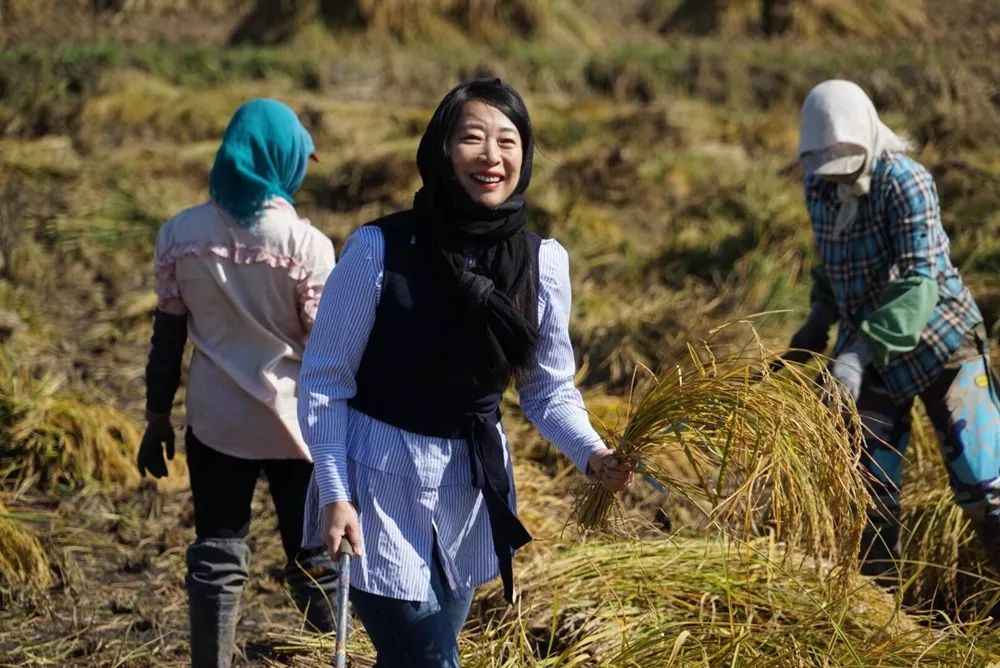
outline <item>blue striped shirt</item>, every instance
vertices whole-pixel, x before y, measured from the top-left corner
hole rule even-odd
[[[924,167],[905,155],[886,153],[878,160],[873,169],[870,194],[860,200],[856,220],[846,231],[834,235],[836,217],[840,204],[837,198],[837,186],[814,175],[807,176],[804,182],[805,198],[812,224],[817,252],[828,279],[840,316],[840,326],[834,352],[835,356],[859,334],[861,323],[881,305],[882,293],[888,283],[901,278],[920,277],[935,280],[938,285],[938,302],[915,349],[892,357],[880,374],[893,399],[902,406],[938,378],[946,362],[961,344],[965,335],[983,320],[980,311],[950,260],[950,242],[940,220],[940,208],[934,180]]]
[[[337,501],[352,501],[358,511],[365,548],[364,556],[352,560],[352,586],[373,594],[404,600],[426,601],[435,541],[450,589],[459,592],[469,591],[498,574],[486,509],[480,491],[472,487],[466,442],[460,439],[446,439],[411,433],[365,415],[345,403],[356,393],[355,377],[374,323],[382,285],[385,242],[378,227],[365,226],[348,238],[342,257],[327,281],[317,319],[304,355],[299,384],[299,419],[316,467],[308,494],[303,545],[322,546],[323,507]],[[591,425],[574,381],[575,362],[568,331],[571,297],[567,252],[557,241],[543,240],[539,255],[539,309],[540,341],[533,365],[516,384],[524,415],[583,472],[591,455],[605,446]],[[512,470],[504,438],[507,467]],[[405,333],[401,333],[399,345],[406,345]]]

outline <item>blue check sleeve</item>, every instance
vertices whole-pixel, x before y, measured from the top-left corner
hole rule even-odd
[[[939,201],[932,177],[921,165],[911,169],[896,168],[891,171],[887,180],[889,235],[894,245],[896,264],[899,269],[899,278],[921,277],[935,279],[941,262],[940,254],[949,251],[932,240],[932,228],[941,226]]]
[[[298,417],[301,429],[314,461],[314,473],[321,506],[350,499],[347,457],[348,400],[356,394],[355,378],[374,322],[381,289],[384,255],[384,241],[378,228],[368,226],[360,229],[347,240],[341,259],[331,273],[325,285],[315,324],[304,354],[299,383]]]

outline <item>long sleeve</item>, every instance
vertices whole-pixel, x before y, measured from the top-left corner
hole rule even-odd
[[[384,239],[376,227],[363,227],[347,240],[340,261],[330,274],[325,286],[313,329],[305,351],[300,375],[298,411],[301,430],[313,456],[320,505],[351,499],[347,470],[347,450],[346,437],[348,414],[347,400],[356,394],[355,376],[360,365],[375,318],[381,288],[384,257]]]
[[[521,407],[527,417],[543,435],[568,457],[579,470],[586,471],[587,462],[594,453],[606,446],[591,425],[580,394],[574,383],[576,367],[568,329],[571,306],[571,290],[568,256],[564,248],[555,241],[546,240],[541,247],[539,262],[540,268],[539,306],[540,340],[533,366],[524,373],[517,384]]]
[[[875,362],[880,366],[887,364],[891,355],[908,352],[916,347],[938,301],[937,267],[940,263],[935,255],[940,249],[931,240],[933,225],[940,226],[940,209],[932,177],[922,168],[894,172],[888,184],[889,235],[892,239],[899,276],[884,287],[880,295],[878,305],[860,325],[860,330],[873,345]]]
[[[170,414],[174,397],[180,384],[183,354],[188,334],[188,310],[181,297],[176,278],[175,260],[168,251],[172,229],[171,223],[167,222],[158,232],[154,255],[154,268],[155,288],[158,299],[154,315],[153,331],[150,350],[145,371],[146,401],[146,411],[159,414]]]
[[[943,250],[931,241],[932,227],[941,225],[938,197],[932,177],[923,167],[914,163],[914,168],[896,168],[889,173],[887,188],[887,210],[889,222],[889,235],[894,246],[895,262],[899,269],[899,278],[921,277],[936,279],[939,262],[936,254]]]
[[[146,397],[146,408],[149,412],[163,415],[171,413],[173,399],[180,384],[182,362],[187,336],[187,315],[179,315],[167,313],[158,309],[154,313],[153,334],[151,338],[151,346],[145,371]]]
[[[836,309],[836,299],[825,268],[821,265],[814,265],[810,271],[811,284],[810,297],[810,304],[825,303]]]
[[[300,320],[306,333],[310,332],[315,321],[319,305],[324,287],[335,265],[335,255],[333,245],[329,238],[316,231],[307,247],[303,249],[302,262],[306,270],[303,277],[297,281],[296,289]]]

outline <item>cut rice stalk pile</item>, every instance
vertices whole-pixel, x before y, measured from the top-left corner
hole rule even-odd
[[[630,667],[669,666],[983,666],[1000,651],[1000,641],[986,625],[949,626],[932,630],[899,610],[893,597],[868,580],[855,575],[845,595],[832,595],[811,569],[785,568],[778,563],[786,547],[765,538],[746,543],[679,538],[652,544],[625,545],[592,542],[558,554],[541,555],[521,567],[520,586],[525,596],[518,609],[504,605],[499,586],[491,585],[482,604],[484,625],[465,634],[477,638],[478,652],[466,663],[479,666],[601,666]]]
[[[860,431],[856,409],[822,387],[833,387],[831,378],[814,381],[814,372],[792,364],[780,374],[767,371],[767,360],[748,362],[743,353],[716,359],[707,347],[701,350],[690,347],[688,356],[634,393],[622,428],[604,434],[605,441],[623,456],[638,461],[641,471],[704,510],[711,522],[741,540],[771,532],[781,541],[797,548],[799,553],[814,557],[818,570],[820,560],[830,560],[836,566],[831,573],[854,573],[869,500],[863,475],[858,466]],[[614,495],[598,483],[589,481],[577,497],[576,517],[582,528],[620,531],[622,526]]]
[[[23,366],[16,366],[5,355],[0,355],[0,481],[12,481],[22,485],[49,489],[61,484],[76,488],[93,481],[133,486],[139,479],[133,462],[140,435],[137,426],[119,411],[109,406],[86,403],[62,394],[60,378],[47,372],[38,374]]]
[[[48,559],[38,539],[30,529],[9,512],[4,506],[0,503],[0,589],[44,589],[51,585],[52,579]]]

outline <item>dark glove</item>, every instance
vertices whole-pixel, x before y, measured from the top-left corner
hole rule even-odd
[[[822,353],[827,349],[829,342],[829,330],[837,317],[836,308],[831,304],[824,301],[818,301],[813,304],[808,317],[802,326],[792,337],[789,344],[789,348],[807,350],[814,353]]]
[[[147,415],[148,423],[141,441],[137,457],[137,467],[141,475],[145,476],[147,471],[155,478],[166,477],[168,472],[164,458],[164,444],[166,448],[167,459],[173,460],[175,451],[175,435],[168,415]]]
[[[864,372],[870,361],[873,353],[871,346],[863,337],[859,336],[850,343],[835,359],[831,369],[831,374],[840,384],[845,393],[849,395],[856,402],[860,394]]]

